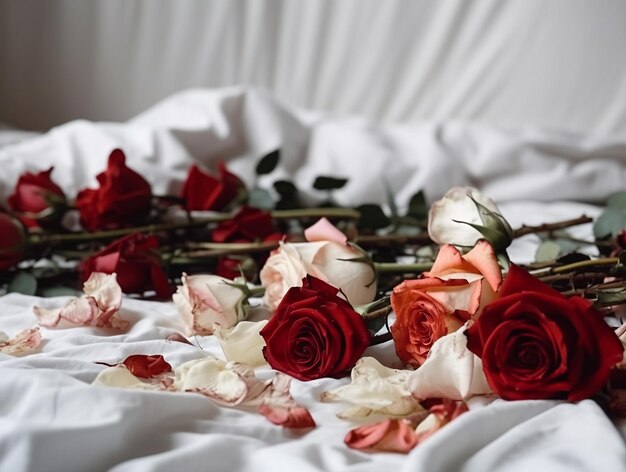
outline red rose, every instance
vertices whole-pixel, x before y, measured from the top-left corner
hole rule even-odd
[[[86,229],[92,231],[117,227],[136,222],[146,217],[150,211],[152,194],[150,185],[142,176],[125,165],[125,156],[122,150],[116,148],[109,157],[107,169],[98,175],[97,179],[100,185],[99,189],[84,189],[77,194],[76,206],[80,213],[81,222]]]
[[[278,306],[274,315],[260,332],[266,343],[263,353],[270,367],[304,381],[330,376],[334,377],[341,376],[351,369],[371,342],[371,336],[362,318],[347,301],[337,296],[338,289],[308,274],[303,280],[303,286],[290,288]]]
[[[275,227],[270,213],[254,208],[245,206],[240,209],[232,219],[221,222],[212,232],[212,239],[216,242],[244,242],[267,241],[279,241],[283,236]]]
[[[172,370],[170,364],[166,362],[162,355],[131,355],[124,360],[123,363],[130,372],[137,377],[150,378],[165,372],[169,372]]]
[[[229,172],[224,164],[220,162],[219,166],[220,178],[204,172],[196,165],[192,166],[183,187],[182,196],[186,203],[185,205],[188,210],[192,210],[209,211],[207,210],[219,211],[223,209],[236,199],[245,188],[243,182],[235,175]]]
[[[51,174],[53,167],[49,169],[35,174],[28,172],[21,175],[13,193],[8,199],[8,204],[13,211],[22,212],[38,213],[50,207],[54,200],[65,202],[65,195],[61,188],[51,180]]]
[[[615,333],[603,320],[602,314],[593,308],[589,301],[575,296],[569,299],[538,280],[519,267],[512,265],[501,289],[501,298],[487,305],[479,319],[465,332],[468,339],[467,348],[482,359],[484,372],[491,388],[502,398],[512,400],[527,399],[566,398],[571,401],[578,401],[589,397],[598,391],[607,381],[611,368],[622,359],[622,345]]]
[[[125,293],[142,293],[147,290],[153,289],[159,298],[169,298],[172,292],[169,282],[160,264],[159,249],[159,244],[156,237],[142,234],[133,234],[115,241],[99,252],[84,261],[81,266],[81,272],[83,281],[87,279],[92,272],[101,272],[109,274],[116,273],[119,285]]]
[[[22,259],[26,243],[26,236],[22,225],[16,220],[10,216],[4,213],[0,213],[0,270],[6,270],[14,266]]]

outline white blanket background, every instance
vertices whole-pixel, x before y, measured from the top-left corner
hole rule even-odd
[[[497,402],[473,401],[471,410],[406,456],[386,453],[367,454],[347,449],[342,439],[353,424],[334,417],[345,405],[319,403],[319,395],[348,381],[325,379],[305,383],[293,380],[292,392],[297,400],[309,408],[319,427],[304,435],[281,429],[251,410],[221,408],[200,395],[118,390],[88,385],[102,368],[94,362],[116,363],[133,354],[161,354],[174,366],[209,354],[222,356],[216,341],[209,336],[194,339],[203,349],[164,340],[166,336],[183,328],[173,304],[124,299],[120,316],[133,324],[127,334],[96,328],[42,329],[44,341],[36,353],[19,358],[0,355],[0,470],[66,471],[277,470],[432,471],[625,470],[626,450],[621,434],[593,401],[569,404],[549,401]],[[417,190],[424,189],[431,202],[453,185],[476,185],[497,201],[513,226],[542,223],[587,214],[595,217],[600,210],[593,204],[626,187],[626,139],[604,140],[532,130],[514,132],[461,123],[377,125],[354,118],[331,118],[286,109],[260,93],[238,89],[210,91],[200,90],[179,93],[125,124],[73,122],[0,149],[0,199],[9,195],[20,172],[55,166],[54,179],[71,195],[86,185],[95,185],[95,175],[104,168],[111,148],[123,147],[130,166],[140,171],[153,185],[156,193],[177,192],[192,161],[212,167],[220,158],[252,184],[255,160],[280,146],[283,154],[279,170],[264,179],[290,178],[306,190],[318,174],[350,177],[350,183],[335,196],[344,205],[384,201],[384,179],[392,186],[402,206]],[[0,297],[0,330],[12,335],[35,324],[32,306],[54,307],[64,304],[65,298],[42,299],[13,294]],[[516,242],[510,253],[517,262],[532,260],[538,238],[531,235]],[[367,350],[389,366],[399,366],[391,342]],[[576,236],[590,237],[590,226],[574,229]]]

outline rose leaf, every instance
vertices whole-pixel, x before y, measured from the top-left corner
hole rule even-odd
[[[263,175],[271,173],[276,167],[280,159],[280,150],[278,149],[264,156],[258,163],[256,167],[256,175]]]

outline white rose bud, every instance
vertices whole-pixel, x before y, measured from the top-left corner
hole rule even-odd
[[[191,275],[183,274],[182,279],[183,285],[177,287],[177,293],[173,295],[173,300],[185,323],[188,335],[209,335],[214,333],[214,323],[224,328],[230,328],[245,318],[246,314],[244,306],[249,295],[230,280],[214,275]]]
[[[479,239],[487,239],[499,253],[503,251],[510,245],[512,238],[512,230],[507,221],[502,217],[496,204],[489,198],[480,193],[477,189],[470,187],[454,187],[447,192],[442,199],[434,203],[430,208],[428,224],[428,232],[431,239],[439,245],[450,244],[458,246],[473,247]]]

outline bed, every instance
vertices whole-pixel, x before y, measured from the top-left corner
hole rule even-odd
[[[33,353],[19,357],[0,354],[0,469],[44,471],[97,470],[132,471],[201,470],[333,470],[372,471],[384,469],[444,471],[521,470],[620,470],[626,467],[626,427],[609,419],[595,402],[586,400],[576,404],[544,400],[508,402],[486,397],[472,398],[468,412],[406,455],[391,453],[367,453],[348,449],[342,439],[355,424],[335,416],[346,405],[319,402],[320,393],[346,384],[348,379],[324,378],[307,382],[292,381],[292,396],[309,409],[318,427],[304,433],[278,427],[248,408],[224,408],[202,395],[117,389],[90,385],[104,367],[97,362],[115,363],[132,354],[162,354],[172,366],[210,355],[224,357],[214,336],[196,336],[190,345],[165,340],[170,335],[185,329],[173,303],[124,297],[120,316],[131,323],[127,333],[101,328],[42,329],[43,344]],[[334,195],[343,206],[385,201],[385,182],[394,188],[399,207],[406,207],[411,196],[421,188],[432,202],[453,186],[472,184],[496,201],[513,227],[585,216],[598,217],[601,203],[613,192],[624,190],[626,182],[626,139],[556,133],[530,127],[513,131],[482,124],[421,122],[383,125],[364,120],[308,113],[282,105],[269,94],[249,88],[233,87],[224,89],[194,89],[175,94],[125,123],[70,122],[39,135],[14,136],[0,148],[0,196],[6,199],[21,172],[54,166],[58,183],[71,195],[84,185],[93,185],[112,148],[124,148],[129,164],[149,180],[157,194],[177,193],[189,166],[197,162],[212,168],[221,159],[250,184],[257,159],[279,147],[283,157],[272,179],[289,178],[308,189],[318,174],[349,177],[349,183]],[[50,308],[64,304],[65,298],[42,298],[10,293],[0,297],[0,329],[12,334],[35,325],[34,305]],[[531,234],[516,241],[510,250],[511,259],[520,263],[532,262],[539,239]],[[365,352],[389,367],[401,367],[390,340]],[[591,224],[571,228],[574,237],[591,237]],[[270,368],[258,368],[259,375],[270,375]]]

